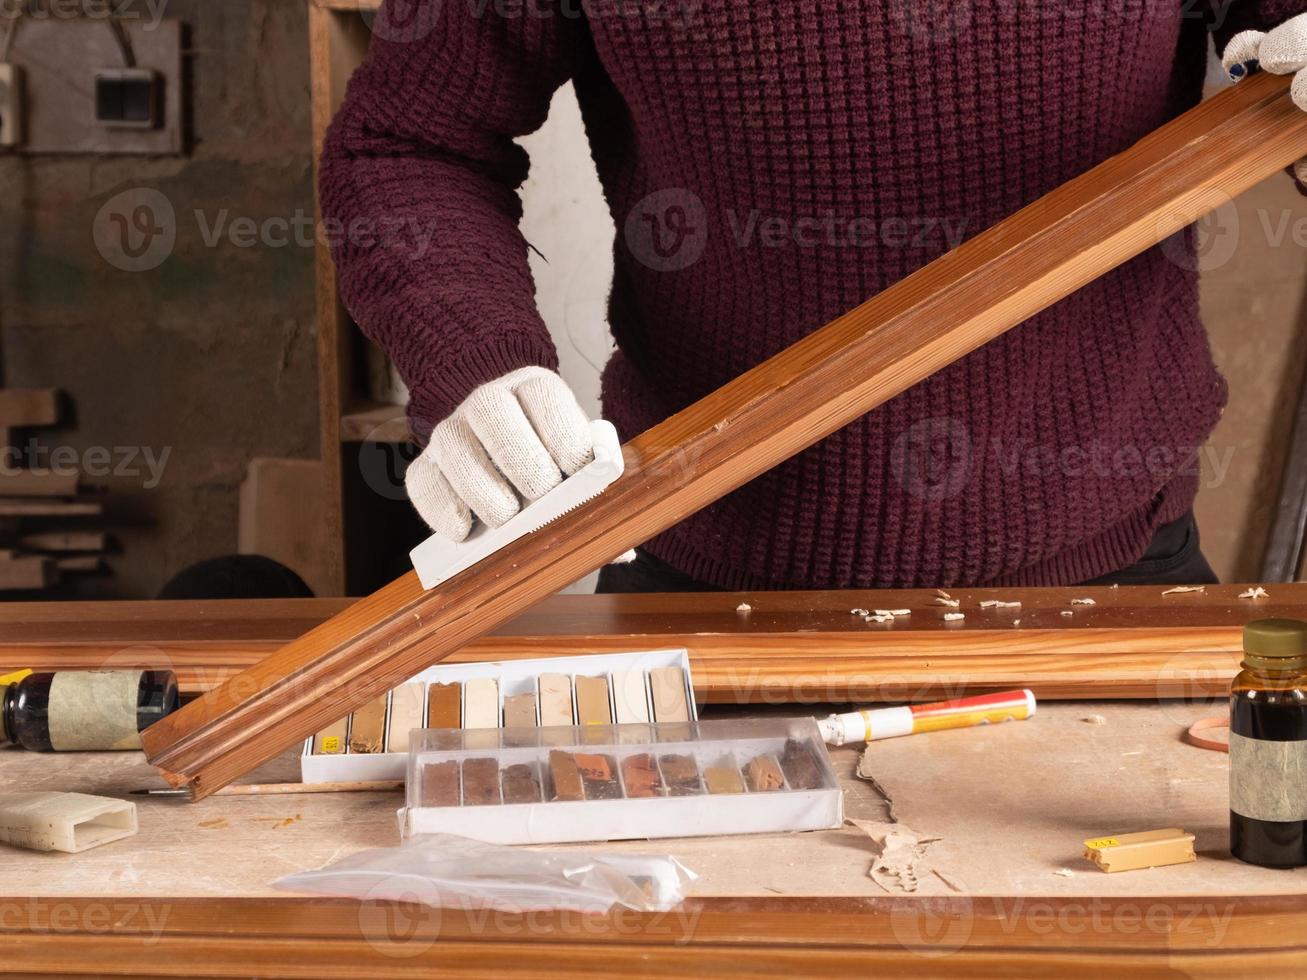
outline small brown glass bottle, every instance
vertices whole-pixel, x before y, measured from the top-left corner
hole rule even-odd
[[[175,674],[165,670],[127,670],[119,671],[67,671],[31,674],[17,682],[0,687],[0,732],[8,743],[15,743],[33,751],[131,750],[141,748],[139,732],[179,707],[179,694]]]
[[[1253,621],[1245,628],[1243,669],[1233,682],[1230,707],[1230,782],[1231,850],[1236,859],[1271,868],[1291,868],[1307,865],[1307,623],[1283,618]]]

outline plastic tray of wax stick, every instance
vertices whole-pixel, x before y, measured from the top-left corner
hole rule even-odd
[[[433,685],[455,684],[462,688],[473,679],[493,679],[497,684],[501,724],[506,697],[535,692],[537,720],[545,725],[539,681],[542,675],[563,676],[568,686],[573,685],[577,676],[607,678],[615,721],[633,712],[656,721],[652,671],[677,667],[681,673],[685,708],[691,720],[698,718],[688,654],[684,647],[613,654],[601,654],[432,666],[408,682],[423,685],[422,717],[426,719]],[[364,754],[314,755],[312,736],[303,743],[300,762],[303,783],[367,780],[404,779],[408,755],[398,752]],[[618,685],[633,672],[639,677],[631,687]],[[570,724],[576,721],[574,706],[567,710]],[[387,740],[393,737],[387,712]]]
[[[449,833],[502,844],[553,843],[810,830],[839,827],[842,822],[842,793],[813,718],[707,720],[687,723],[515,729],[473,733],[446,730],[414,732],[409,757],[407,804],[399,813],[402,834]]]

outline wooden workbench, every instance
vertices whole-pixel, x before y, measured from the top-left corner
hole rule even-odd
[[[1226,756],[1181,743],[1180,730],[1222,704],[1044,703],[1034,721],[878,742],[868,762],[879,789],[853,774],[861,751],[850,747],[832,752],[845,786],[846,816],[882,824],[891,819],[936,842],[927,846],[916,893],[887,892],[867,875],[877,849],[865,830],[612,844],[611,850],[673,853],[700,875],[683,907],[661,916],[618,911],[608,916],[481,914],[293,895],[270,888],[272,879],[369,847],[395,844],[398,794],[212,798],[199,803],[139,798],[140,836],[76,856],[0,852],[0,963],[26,973],[218,976],[406,976],[422,966],[454,975],[736,974],[901,971],[911,975],[1089,975],[1133,966],[1194,976],[1301,970],[1307,962],[1307,871],[1268,871],[1234,862],[1226,849]],[[45,756],[0,751],[0,776],[7,785],[115,794],[160,782],[137,753]],[[1196,832],[1199,861],[1191,865],[1107,875],[1080,859],[1080,843],[1085,837],[1172,825]],[[296,760],[287,755],[251,777],[251,781],[296,778]],[[714,713],[769,709],[714,708]]]

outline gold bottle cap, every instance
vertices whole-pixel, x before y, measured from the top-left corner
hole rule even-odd
[[[1263,619],[1246,624],[1243,635],[1243,646],[1245,653],[1245,661],[1249,666],[1280,670],[1291,670],[1307,668],[1307,622],[1291,619]]]

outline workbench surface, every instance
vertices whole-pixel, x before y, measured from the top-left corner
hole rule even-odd
[[[769,942],[769,958],[818,943],[850,943],[883,965],[909,953],[908,965],[932,962],[919,949],[1034,957],[1047,967],[1099,947],[1146,957],[1164,954],[1168,963],[1205,950],[1204,969],[1230,965],[1219,951],[1232,945],[1256,948],[1271,966],[1307,956],[1307,869],[1275,872],[1238,863],[1227,854],[1227,756],[1184,744],[1180,732],[1197,718],[1220,713],[1223,703],[1045,703],[1032,721],[889,740],[871,746],[869,764],[877,785],[856,776],[861,746],[832,751],[845,788],[846,815],[882,832],[892,820],[926,838],[916,892],[887,891],[867,874],[879,849],[863,826],[815,833],[607,844],[612,851],[672,853],[700,875],[678,920],[618,913],[607,921],[629,923],[598,943],[611,958],[614,943],[659,942],[647,933],[657,922],[675,945]],[[287,894],[269,886],[275,878],[369,847],[396,844],[399,792],[257,797],[214,797],[201,802],[138,798],[139,836],[76,856],[0,850],[1,906],[0,943],[19,922],[36,931],[60,932],[53,911],[63,907],[82,939],[121,942],[117,930],[87,930],[89,910],[99,908],[133,935],[193,946],[195,931],[217,930],[226,946],[207,933],[201,946],[220,959],[240,934],[255,944],[232,963],[255,963],[271,939],[307,943],[297,916],[311,914],[316,930],[368,933],[369,921],[357,903]],[[4,785],[113,794],[162,783],[137,753],[40,755],[11,750],[0,754]],[[1080,857],[1083,838],[1178,825],[1196,834],[1197,863],[1107,875]],[[453,926],[447,911],[427,945],[447,951],[448,942],[485,942],[484,927]],[[249,782],[294,780],[299,762],[289,754],[253,774]],[[529,943],[568,941],[568,930],[556,924]],[[496,920],[493,939],[514,946],[524,940]],[[372,937],[363,952],[374,956],[379,941]],[[575,963],[566,957],[559,968],[575,974]]]

